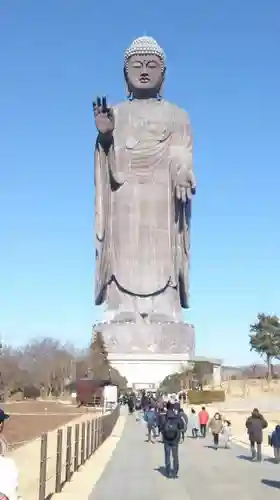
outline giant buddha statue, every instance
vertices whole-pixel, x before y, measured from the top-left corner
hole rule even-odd
[[[182,321],[181,310],[189,307],[189,265],[191,200],[196,188],[193,170],[192,137],[189,119],[186,111],[163,99],[163,88],[166,72],[166,59],[164,51],[152,37],[144,36],[135,40],[124,54],[124,76],[127,94],[127,100],[112,107],[108,105],[105,97],[98,97],[93,104],[95,120],[98,133],[95,151],[95,209],[96,245],[96,284],[95,300],[96,306],[106,302],[108,317],[115,321],[119,318],[135,321],[142,319],[150,323],[156,318],[163,322]]]

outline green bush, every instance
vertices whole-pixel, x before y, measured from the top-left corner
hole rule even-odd
[[[189,390],[188,393],[188,400],[190,404],[206,404],[218,402],[224,402],[225,400],[225,391],[223,390],[205,390],[199,391]]]

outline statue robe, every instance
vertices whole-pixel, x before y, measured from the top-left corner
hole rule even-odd
[[[183,203],[175,197],[176,175],[179,169],[192,170],[192,139],[187,114],[181,109],[163,100],[135,100],[122,103],[114,108],[115,118],[115,127],[112,146],[105,152],[97,139],[95,153],[95,201],[96,249],[96,305],[106,302],[106,291],[111,282],[115,281],[120,291],[141,297],[146,297],[162,293],[169,286],[178,289],[178,301],[184,309],[188,307],[190,202]]]

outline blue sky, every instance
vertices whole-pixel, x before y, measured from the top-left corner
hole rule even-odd
[[[278,0],[261,1],[195,0],[154,2],[143,0],[136,11],[133,1],[107,2],[107,8],[90,0],[49,0],[45,2],[26,0],[1,0],[0,5],[1,61],[0,97],[0,167],[1,171],[0,194],[0,331],[4,340],[18,344],[34,336],[48,335],[71,341],[78,346],[86,345],[90,338],[92,321],[102,318],[102,311],[93,306],[94,242],[93,219],[94,196],[93,175],[93,148],[95,131],[90,102],[97,94],[106,94],[111,104],[124,99],[122,68],[124,50],[135,37],[145,34],[154,36],[166,51],[168,71],[164,97],[186,109],[190,113],[195,141],[195,167],[198,189],[193,211],[192,238],[191,308],[185,315],[185,320],[195,323],[197,335],[197,355],[221,356],[228,363],[241,363],[257,359],[248,349],[248,328],[259,312],[280,314],[279,217],[279,135],[280,99],[279,32],[280,4]]]

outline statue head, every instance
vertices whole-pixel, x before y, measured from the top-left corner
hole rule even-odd
[[[125,51],[124,64],[124,73],[127,89],[127,93],[129,97],[134,97],[138,99],[147,98],[160,97],[165,74],[165,55],[163,50],[153,38],[147,36],[143,36],[134,40],[129,48]]]

